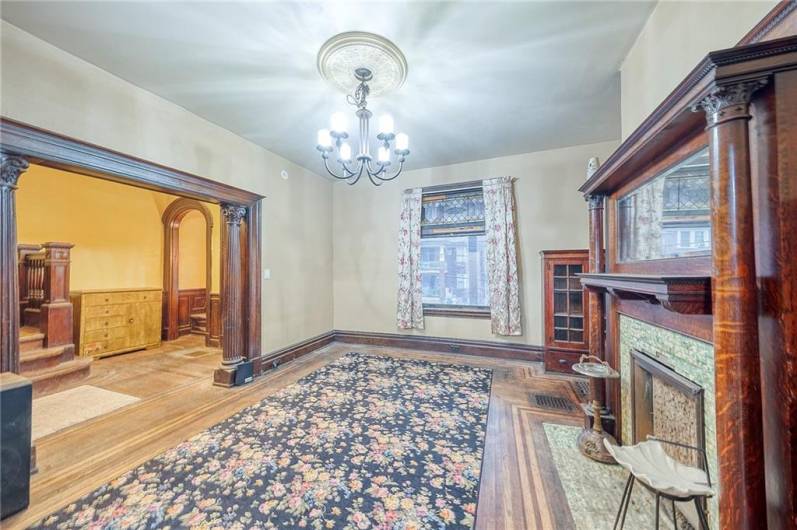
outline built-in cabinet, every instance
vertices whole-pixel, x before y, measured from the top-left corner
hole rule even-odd
[[[588,353],[589,348],[587,327],[588,311],[586,300],[586,292],[578,275],[588,271],[588,250],[546,250],[541,252],[542,260],[544,301],[543,306],[544,322],[545,370],[572,374],[570,367],[577,362],[582,354]]]
[[[76,350],[80,356],[100,357],[159,345],[161,337],[161,320],[162,290],[157,287],[147,289],[122,289],[77,291],[69,293],[75,312],[74,317]]]

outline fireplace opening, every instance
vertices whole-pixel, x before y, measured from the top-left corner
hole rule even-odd
[[[639,350],[631,350],[631,402],[633,443],[644,442],[649,434],[662,439],[698,447],[705,451],[704,413],[704,391],[702,387],[655,358]],[[701,456],[695,451],[663,444],[664,449],[670,456],[686,465],[702,468]],[[697,520],[696,513],[690,505],[678,506],[679,518],[697,528]]]

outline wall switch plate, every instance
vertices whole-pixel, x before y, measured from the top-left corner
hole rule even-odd
[[[270,280],[271,278],[271,273],[270,269],[263,269],[263,279],[266,280]]]

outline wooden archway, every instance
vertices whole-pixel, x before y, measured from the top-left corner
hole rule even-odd
[[[162,336],[163,340],[173,340],[179,337],[179,228],[184,217],[191,211],[198,211],[205,217],[206,233],[206,309],[210,312],[210,298],[212,286],[212,240],[213,220],[210,212],[206,206],[197,200],[185,198],[181,198],[170,203],[164,212],[162,217],[164,228],[164,260],[163,277],[164,287],[163,310],[163,323]],[[206,334],[206,344],[209,338]]]

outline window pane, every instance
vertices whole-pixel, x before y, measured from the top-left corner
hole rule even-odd
[[[467,236],[425,238],[421,239],[421,273],[423,293],[423,304],[488,307],[485,235],[472,235]]]
[[[707,150],[703,150],[621,198],[617,203],[620,255],[620,261],[645,260],[711,254],[710,230],[709,158]]]

